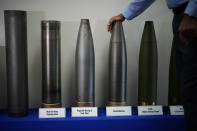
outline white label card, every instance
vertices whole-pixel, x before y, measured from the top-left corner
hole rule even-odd
[[[132,114],[132,110],[131,106],[109,106],[111,107],[106,107],[106,116],[131,116]]]
[[[66,116],[66,109],[64,108],[39,108],[39,118],[65,118]]]
[[[97,117],[98,115],[98,111],[97,107],[72,107],[72,117]]]
[[[170,114],[173,115],[184,115],[184,110],[183,106],[179,105],[177,106],[172,106],[168,107],[170,108]]]
[[[138,106],[138,114],[139,116],[154,115],[163,115],[163,111],[162,106]]]

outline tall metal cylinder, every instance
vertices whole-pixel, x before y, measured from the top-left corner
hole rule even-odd
[[[76,91],[77,89],[76,96],[76,106],[83,107],[94,106],[94,88],[95,68],[95,60],[94,51],[93,40],[91,31],[90,24],[88,19],[81,19],[80,27],[79,29],[77,41],[76,51],[75,58],[76,78]]]
[[[157,45],[153,21],[146,21],[141,41],[141,44],[139,58],[139,81],[138,86],[139,84],[138,95],[138,101],[139,105],[155,105],[157,102],[157,70],[158,66],[157,53]]]
[[[171,52],[170,60],[169,73],[169,83],[168,98],[168,105],[181,105],[182,103],[181,104],[180,89],[180,78],[177,76],[181,76],[177,74],[181,72],[178,72],[177,70],[175,60],[175,46],[173,41],[172,45]]]
[[[7,75],[7,83],[8,103],[8,115],[12,117],[18,117],[27,115],[28,105],[28,81],[27,60],[27,20],[26,13],[25,11],[7,10],[5,12],[4,10],[5,30],[6,50]]]
[[[60,22],[58,21],[43,21],[41,22],[42,34],[42,86],[43,84],[42,93],[42,106],[47,108],[60,107],[61,107],[61,76],[60,72],[61,72],[60,48]]]
[[[108,105],[111,106],[121,106],[126,105],[126,88],[127,70],[127,62],[126,45],[123,28],[122,23],[121,21],[115,21],[113,24],[112,33],[110,42],[109,55],[109,98]]]

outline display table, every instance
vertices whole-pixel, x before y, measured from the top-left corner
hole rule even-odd
[[[71,109],[67,109],[66,114],[67,117],[62,119],[39,119],[38,116],[38,110],[34,109],[33,110],[29,110],[29,112],[28,116],[20,118],[12,118],[8,117],[7,113],[8,112],[4,110],[0,110],[0,131],[28,131],[32,130],[37,131],[42,131],[46,130],[47,131],[51,130],[64,131],[102,131],[106,130],[111,131],[184,131],[184,116],[170,116],[169,113],[168,107],[163,107],[164,115],[162,116],[138,116],[137,113],[137,108],[133,106],[132,111],[133,116],[119,117],[106,117],[105,115],[106,113],[104,108],[99,108],[98,113],[98,117],[86,118],[72,118],[71,115]]]

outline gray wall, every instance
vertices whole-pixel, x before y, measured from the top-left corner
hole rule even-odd
[[[31,108],[40,106],[41,102],[41,58],[40,25],[40,21],[44,19],[51,20],[61,20],[61,57],[62,67],[61,71],[62,79],[62,101],[64,107],[72,106],[74,101],[74,61],[74,56],[76,44],[78,30],[81,18],[88,18],[90,19],[93,36],[95,52],[95,56],[96,74],[95,78],[96,102],[96,106],[105,106],[107,100],[108,80],[108,55],[110,35],[107,31],[107,22],[110,17],[119,13],[124,10],[132,0],[55,0],[0,0],[0,45],[5,45],[4,26],[4,21],[3,10],[28,10],[27,20],[28,18],[28,52],[29,100],[29,105]],[[171,23],[172,21],[172,15],[171,11],[167,9],[165,0],[155,0],[157,1],[140,16],[131,21],[125,21],[124,24],[125,37],[126,35],[128,61],[127,95],[127,99],[128,105],[137,105],[138,72],[138,59],[141,37],[145,20],[153,20],[154,22],[158,45],[158,87],[158,104],[167,105],[168,80],[169,58],[170,54],[172,35]],[[0,108],[5,108],[6,106],[5,102],[6,96],[6,86],[1,84],[0,91]],[[0,81],[2,84],[2,78]]]

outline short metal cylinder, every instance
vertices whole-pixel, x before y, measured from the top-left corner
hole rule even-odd
[[[5,30],[6,50],[7,75],[7,83],[8,103],[8,115],[12,117],[18,117],[27,115],[28,107],[28,80],[27,59],[27,20],[26,13],[25,11],[7,10],[5,12],[4,10]]]
[[[127,62],[126,45],[123,28],[122,23],[121,21],[115,21],[113,24],[112,33],[110,42],[109,55],[109,96],[108,105],[111,106],[121,106],[126,105],[126,91],[127,67]]]
[[[76,50],[75,59],[76,79],[76,106],[83,107],[94,106],[94,91],[95,65],[94,51],[93,40],[91,31],[90,24],[88,19],[81,19],[80,27],[79,30],[78,34]]]
[[[61,61],[61,57],[60,48],[61,50],[60,43],[60,22],[58,21],[43,21],[41,22],[42,34],[42,87],[43,85],[42,92],[42,106],[48,108],[61,107]]]

